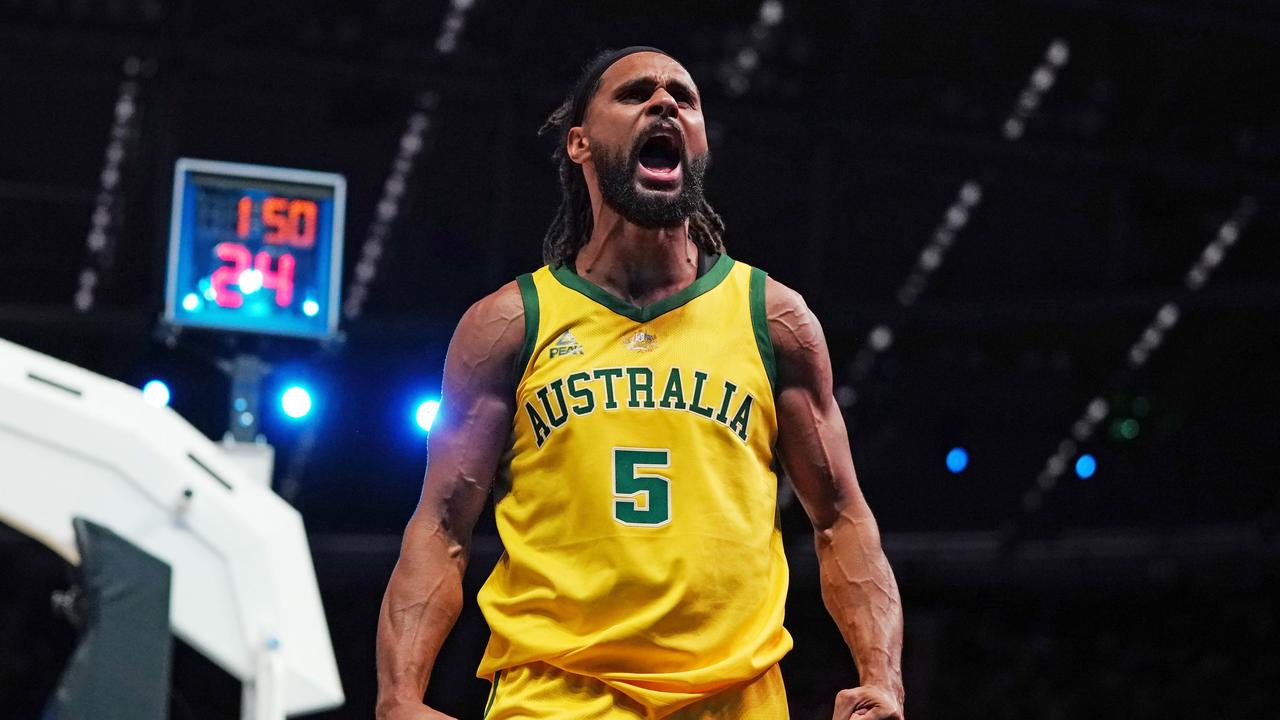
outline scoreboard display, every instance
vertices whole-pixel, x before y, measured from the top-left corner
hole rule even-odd
[[[165,318],[169,324],[244,332],[324,338],[337,333],[345,203],[345,179],[337,174],[184,158],[176,162],[170,232]]]

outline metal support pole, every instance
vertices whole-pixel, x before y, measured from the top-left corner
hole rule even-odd
[[[231,377],[231,394],[230,394],[228,439],[236,442],[247,443],[264,442],[265,438],[260,434],[260,403],[262,378],[271,371],[271,366],[256,356],[242,354],[235,357],[232,361],[219,364]]]

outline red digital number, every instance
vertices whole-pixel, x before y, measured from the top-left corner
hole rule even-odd
[[[251,228],[252,200],[250,196],[242,196],[238,202],[237,211],[237,236],[242,239],[248,238]]]
[[[297,199],[291,200],[282,197],[270,196],[262,202],[262,220],[268,230],[262,237],[267,244],[288,245],[299,248],[308,248],[313,247],[317,228],[318,208],[314,201]],[[246,197],[241,199],[241,211],[244,212]],[[242,214],[241,219],[244,224],[246,215]]]
[[[262,206],[262,217],[264,224],[270,229],[263,236],[264,241],[270,244],[286,244],[291,241],[293,234],[289,226],[288,209],[288,199],[273,196],[265,199]]]
[[[262,275],[262,286],[267,289],[274,290],[276,295],[276,304],[281,307],[286,307],[291,303],[294,285],[294,272],[297,262],[291,254],[285,253],[278,258],[276,272],[270,269],[272,259],[269,253],[264,250],[257,254],[254,267]]]
[[[243,296],[239,291],[228,289],[228,285],[238,285],[241,273],[250,268],[253,260],[252,255],[246,247],[239,243],[223,242],[214,247],[215,254],[219,259],[233,264],[223,266],[214,271],[211,277],[211,282],[214,293],[214,302],[221,307],[230,308],[239,308],[243,303]]]
[[[227,264],[216,269],[210,277],[215,303],[224,308],[243,307],[245,290],[239,286],[243,273],[254,269],[261,279],[261,288],[274,291],[276,305],[287,308],[292,302],[295,280],[296,259],[287,251],[275,258],[265,249],[255,255],[243,243],[225,242],[214,247],[215,256]],[[318,207],[315,201],[274,196],[268,196],[261,202],[261,220],[265,230],[261,240],[270,245],[286,245],[304,249],[313,247],[317,231]],[[237,201],[236,235],[247,241],[253,233],[254,199],[246,194]]]
[[[251,269],[255,270],[261,275],[261,287],[275,292],[275,303],[282,308],[291,305],[293,295],[296,260],[290,253],[281,254],[276,260],[276,270],[271,269],[273,258],[266,249],[254,255],[243,244],[227,242],[215,245],[215,253],[218,258],[231,264],[220,266],[211,276],[211,283],[214,294],[214,301],[218,306],[226,308],[238,308],[243,305],[244,297],[241,290],[232,290],[229,286],[239,286],[242,274]]]
[[[315,238],[318,212],[317,205],[314,201],[306,200],[294,200],[290,202],[289,211],[290,226],[294,231],[293,246],[300,248],[309,248],[313,246]]]

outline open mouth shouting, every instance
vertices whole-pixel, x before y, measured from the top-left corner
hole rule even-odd
[[[640,143],[637,153],[637,166],[636,173],[641,185],[658,189],[668,189],[678,186],[682,178],[683,139],[678,131],[664,126],[660,126]]]

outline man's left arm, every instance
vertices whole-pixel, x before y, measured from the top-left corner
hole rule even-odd
[[[846,426],[832,392],[833,376],[827,345],[819,322],[798,293],[769,278],[766,285],[766,313],[777,366],[778,451],[783,467],[815,528],[815,544],[821,570],[821,585],[823,600],[855,658],[861,685],[838,693],[834,719],[902,719],[904,694],[901,676],[902,610],[897,584],[882,549],[877,524],[860,490],[852,461]]]

